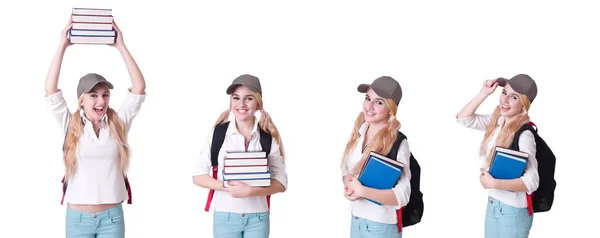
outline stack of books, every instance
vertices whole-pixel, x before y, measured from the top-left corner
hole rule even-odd
[[[239,181],[253,187],[270,186],[271,182],[271,174],[268,168],[268,160],[265,152],[227,152],[224,162],[223,177],[224,183],[224,187],[229,187],[228,182],[233,181]]]
[[[112,9],[84,8],[72,8],[72,27],[69,31],[69,35],[68,36],[71,43],[76,44],[112,44],[115,42],[116,32],[112,27],[113,20]]]
[[[524,152],[509,149],[501,147],[496,147],[494,157],[490,163],[490,167],[489,172],[491,176],[497,179],[513,179],[521,177],[525,170],[528,159],[528,154]]]
[[[404,164],[386,157],[382,155],[375,152],[370,152],[369,156],[362,169],[358,178],[362,185],[370,188],[381,189],[392,189],[396,185],[399,180],[403,170]],[[378,205],[382,205],[381,203],[367,198],[364,198]]]

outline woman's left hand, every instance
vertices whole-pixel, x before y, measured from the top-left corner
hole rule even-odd
[[[229,187],[226,187],[225,190],[233,197],[237,198],[241,198],[250,196],[252,189],[252,187],[251,187],[246,184],[242,182],[236,181],[230,181],[232,182],[228,182]]]
[[[496,179],[491,176],[487,171],[482,168],[479,170],[481,171],[480,178],[480,182],[485,189],[492,189],[495,187]]]
[[[124,48],[125,46],[123,39],[122,33],[116,23],[115,24],[114,20],[112,24],[114,31],[115,29],[116,35],[115,43],[110,45],[120,50]]]

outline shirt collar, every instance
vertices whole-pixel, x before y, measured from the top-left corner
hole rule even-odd
[[[359,129],[358,132],[361,136],[364,135],[369,126],[369,123],[368,122],[364,122]]]
[[[230,123],[227,130],[226,134],[228,135],[237,134],[242,134],[238,131],[237,126],[235,119],[233,119]],[[258,128],[258,120],[255,115],[254,118],[254,125],[252,130],[251,135],[253,135],[257,132]]]
[[[85,114],[84,110],[80,110],[80,115],[84,124],[85,124],[89,121],[85,115]],[[103,126],[104,125],[108,125],[108,123],[107,114],[105,113],[102,118],[101,121]]]
[[[506,119],[504,116],[500,116],[497,121],[498,126],[499,126],[501,127],[504,123]]]

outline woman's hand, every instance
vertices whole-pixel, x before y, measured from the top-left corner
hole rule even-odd
[[[60,47],[64,49],[72,44],[69,39],[68,37],[69,33],[70,28],[71,30],[72,24],[72,20],[70,17],[68,22],[64,28],[61,33],[60,43]]]
[[[224,188],[232,197],[239,198],[247,197],[251,195],[252,187],[251,187],[246,184],[242,182],[236,181],[230,181],[232,182],[228,182],[229,187]]]
[[[345,198],[351,201],[355,201],[359,199],[361,198],[359,197],[354,195],[354,191],[350,189],[349,189],[347,185],[344,185],[344,194]]]
[[[364,192],[365,188],[361,183],[356,177],[352,176],[347,184],[347,192],[348,190],[350,195],[354,197],[364,197]]]
[[[122,33],[121,31],[115,22],[113,20],[112,26],[113,28],[116,32],[116,36],[115,43],[111,44],[110,45],[120,50],[124,49],[125,47],[125,46]]]
[[[485,189],[491,189],[495,188],[496,180],[496,179],[491,176],[486,170],[482,169],[479,170],[481,171],[480,178],[480,182]]]
[[[496,89],[499,83],[494,80],[485,80],[481,89],[481,93],[482,93],[487,96],[491,95]]]

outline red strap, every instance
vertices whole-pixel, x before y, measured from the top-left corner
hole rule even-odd
[[[61,201],[61,205],[63,205],[65,195],[66,189],[64,189],[65,177],[64,175],[61,181],[62,184],[63,182],[63,192]]]
[[[209,192],[205,208],[205,211],[208,212],[210,207],[211,202],[215,191],[212,188]],[[215,180],[217,180],[217,176],[218,168],[219,167],[215,166],[213,168],[213,173],[212,175]]]
[[[402,210],[406,207],[402,207],[402,208],[396,210],[397,218],[398,233],[401,233],[402,231]]]
[[[126,175],[124,175],[126,186],[128,194],[128,202],[126,203],[131,204],[132,204],[132,195],[131,188],[130,184]]]
[[[268,211],[270,215],[270,197],[272,196],[268,195],[267,194],[266,199],[268,207]]]
[[[531,121],[528,123],[528,124],[534,127],[537,133],[538,129],[538,128],[536,124]]]
[[[532,198],[531,198],[533,194],[533,193],[531,194],[526,194],[527,202],[528,212],[529,216],[532,216],[533,215],[532,204]]]

